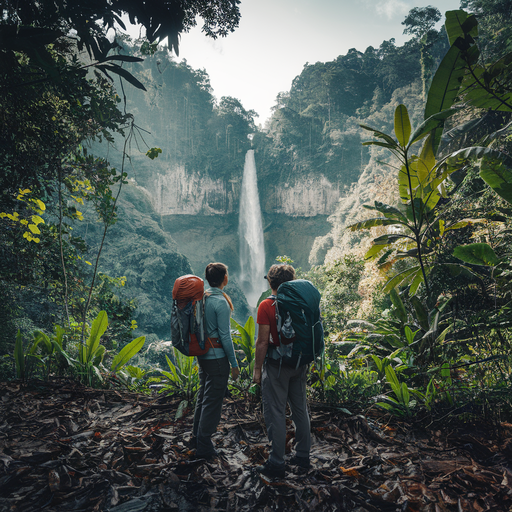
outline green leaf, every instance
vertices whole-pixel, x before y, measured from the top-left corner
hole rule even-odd
[[[443,59],[438,68],[433,78],[429,91],[425,108],[424,118],[427,120],[436,114],[443,112],[452,107],[459,93],[466,66],[461,50],[455,46],[452,46]],[[443,122],[438,126],[431,129],[433,151],[435,155],[441,138]],[[415,135],[412,140],[416,140]]]
[[[145,336],[142,336],[135,339],[125,346],[114,358],[111,365],[111,371],[116,372],[120,370],[124,365],[140,351],[144,345],[145,341]]]
[[[128,81],[133,86],[144,91],[147,91],[143,84],[130,73],[122,67],[115,64],[109,65],[98,65],[97,67],[108,75],[108,72],[112,72],[120,76]]]
[[[412,279],[411,284],[409,288],[409,294],[414,297],[420,285],[424,282],[423,273],[419,267],[414,277],[410,278]]]
[[[393,368],[389,365],[385,367],[385,370],[386,378],[388,382],[398,398],[400,399],[401,395],[401,387],[395,372]]]
[[[384,249],[390,245],[386,244],[373,244],[364,256],[364,259],[367,260],[374,258]]]
[[[419,324],[424,331],[429,331],[428,312],[421,301],[418,297],[414,295],[409,299],[413,306],[415,310],[417,319]]]
[[[247,358],[248,361],[250,362],[252,358],[251,357],[253,346],[252,339],[247,331],[231,317],[231,326],[238,330],[240,334],[241,340],[239,344]],[[255,327],[254,325],[252,327],[255,331]],[[252,323],[254,324],[254,319]]]
[[[53,351],[53,346],[50,339],[46,334],[41,331],[34,331],[34,339],[38,342],[34,344],[33,351],[32,353],[34,353],[36,345],[41,342],[42,342],[44,347],[47,354],[51,354]]]
[[[487,243],[476,243],[463,246],[456,247],[453,252],[454,256],[468,264],[487,266],[496,266],[499,262],[499,260],[492,248]]]
[[[103,345],[99,345],[96,350],[93,354],[92,363],[94,367],[98,367],[102,362],[106,351],[105,347]]]
[[[146,156],[153,160],[158,157],[158,155],[162,153],[162,149],[156,147],[152,147],[154,148],[150,148],[146,153]]]
[[[126,55],[111,55],[99,61],[101,64],[101,62],[110,61],[115,61],[134,62],[143,62],[144,60],[143,58]]]
[[[90,362],[99,344],[101,336],[104,334],[108,326],[108,319],[106,311],[100,311],[98,315],[94,321],[91,327],[91,331],[88,339],[86,344],[85,359],[81,362]]]
[[[167,376],[170,380],[178,383],[182,381],[181,380],[177,372],[177,368],[176,367],[172,362],[166,354],[166,359],[169,367],[172,373],[168,375],[168,372],[166,372],[162,371],[163,374]],[[174,351],[175,355],[176,355],[180,352]]]
[[[416,273],[420,267],[419,265],[414,267],[407,269],[394,276],[386,282],[383,289],[384,293],[388,293],[397,286],[412,275]]]
[[[474,15],[470,15],[463,10],[452,10],[445,13],[446,18],[445,23],[445,27],[449,40],[450,47],[452,46],[459,37],[464,38],[467,33],[474,38],[478,35],[477,22]]]
[[[244,327],[245,330],[252,339],[254,339],[255,333],[256,331],[254,319],[251,315],[249,317]]]
[[[62,346],[58,344],[60,343],[55,339],[53,339],[52,342],[56,351],[65,359],[68,365],[72,367],[76,367],[77,365],[77,361],[69,356],[67,352],[63,350]]]
[[[382,372],[383,368],[383,363],[381,359],[377,356],[373,354],[371,354],[371,356],[375,363],[379,372]]]
[[[392,288],[390,291],[390,297],[391,301],[396,309],[397,316],[404,324],[407,320],[407,312],[403,303],[396,289]]]
[[[402,211],[397,208],[384,203],[378,202],[380,201],[375,201],[373,206],[369,205],[363,205],[364,208],[378,211],[383,214],[386,218],[394,220],[399,220],[406,224],[407,224],[407,220],[405,216]]]
[[[484,158],[481,163],[480,174],[481,177],[497,194],[508,202],[512,204],[512,173],[509,167],[504,162],[500,160]]]
[[[406,147],[409,141],[411,133],[411,127],[410,120],[408,114],[407,108],[402,104],[397,106],[395,111],[394,122],[394,126],[395,134],[399,143],[402,147]]]
[[[369,229],[377,226],[394,225],[400,223],[398,220],[385,218],[372,218],[347,226],[346,225],[346,229],[350,229],[352,231],[356,231],[364,229]]]
[[[380,131],[367,126],[360,123],[360,127],[368,131],[371,131],[375,137],[380,138],[384,140],[393,148],[398,148],[398,144],[393,139],[393,138],[386,134]]]
[[[402,382],[401,389],[401,398],[404,406],[408,407],[410,400],[410,394],[407,386],[405,382]]]

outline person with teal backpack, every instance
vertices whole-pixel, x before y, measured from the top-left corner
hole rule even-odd
[[[266,476],[282,478],[285,476],[286,416],[286,405],[289,403],[295,427],[295,455],[290,459],[289,463],[306,469],[310,468],[310,450],[311,446],[310,423],[306,395],[306,382],[308,365],[323,354],[324,344],[323,331],[320,314],[320,293],[309,280],[295,280],[295,270],[291,265],[282,264],[271,266],[266,277],[273,293],[259,304],[257,317],[258,333],[256,343],[253,381],[261,385],[264,417],[271,446],[270,455],[266,463],[259,467],[258,471]]]

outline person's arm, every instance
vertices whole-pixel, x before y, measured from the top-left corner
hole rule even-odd
[[[259,324],[258,331],[258,336],[255,345],[255,362],[253,374],[253,382],[261,385],[261,375],[262,367],[268,348],[270,336],[270,325]]]
[[[220,342],[229,361],[231,368],[231,375],[234,380],[237,380],[239,375],[239,370],[237,361],[231,336],[230,325],[230,308],[226,301],[220,301],[219,307],[216,308],[217,320],[217,330]]]

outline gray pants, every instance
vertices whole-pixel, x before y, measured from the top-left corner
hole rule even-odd
[[[211,438],[212,434],[216,432],[220,420],[223,401],[227,387],[230,370],[228,359],[226,357],[219,359],[207,359],[199,360],[199,370],[200,386],[197,397],[194,416],[193,435],[197,437],[197,456],[206,456],[210,455],[214,452],[214,448]]]
[[[304,457],[309,457],[311,445],[310,426],[310,420],[307,408],[306,387],[306,377],[308,366],[304,365],[296,369],[284,366],[279,367],[276,363],[266,360],[263,367],[262,378],[262,396],[264,415],[269,439],[272,445],[269,459],[271,463],[280,466],[284,464],[284,460],[286,441],[286,404],[289,403],[292,415],[292,420],[295,426],[296,440],[295,448],[297,456]]]

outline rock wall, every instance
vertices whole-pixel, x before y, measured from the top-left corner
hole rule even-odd
[[[143,185],[148,191],[155,209],[159,215],[219,215],[237,213],[240,195],[241,179],[232,179],[228,181],[214,180],[208,176],[197,172],[189,172],[182,166],[178,166],[163,173],[158,173],[152,181]],[[267,214],[282,214],[293,217],[311,217],[331,214],[335,211],[340,195],[339,184],[330,182],[327,178],[321,175],[309,175],[293,183],[269,184],[259,182],[259,192],[262,211]]]
[[[321,175],[312,176],[310,175],[293,184],[287,183],[273,186],[263,195],[262,208],[265,213],[272,214],[282,214],[293,217],[313,217],[319,215],[329,215],[335,211],[340,195],[339,184],[330,182],[325,176]]]
[[[155,210],[161,215],[213,215],[234,213],[235,199],[238,203],[239,183],[235,181],[226,182],[218,180],[213,180],[209,177],[196,172],[187,172],[183,166],[177,166],[162,174],[158,173],[152,183],[146,185],[151,195]]]

